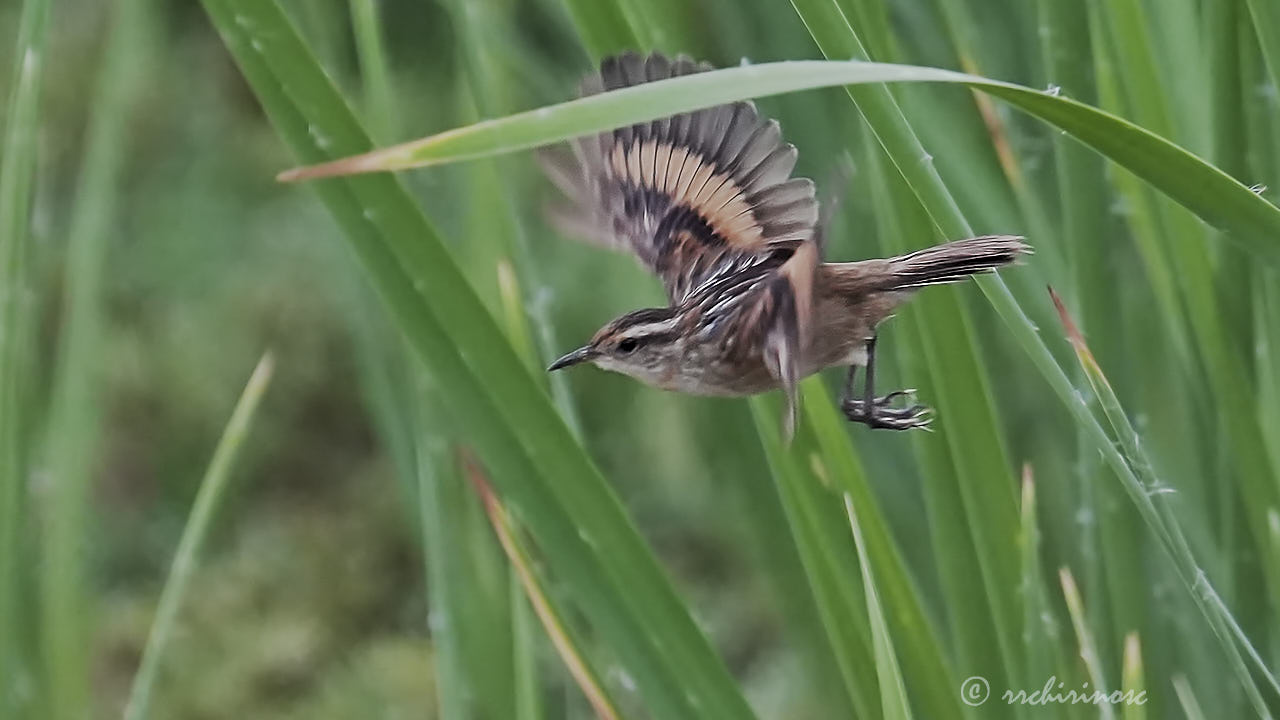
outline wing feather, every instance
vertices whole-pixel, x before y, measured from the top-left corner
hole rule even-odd
[[[805,179],[788,179],[796,161],[795,147],[784,142],[778,122],[761,118],[752,102],[737,102],[624,127],[573,142],[571,160],[546,162],[551,179],[572,203],[555,209],[551,215],[562,229],[620,249],[628,249],[661,278],[672,303],[680,301],[726,265],[741,266],[781,251],[789,252],[811,239],[818,214],[812,183]],[[711,66],[683,57],[626,53],[603,60],[599,73],[585,78],[580,87],[585,95],[708,70]]]

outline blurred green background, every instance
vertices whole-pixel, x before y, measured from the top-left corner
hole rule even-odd
[[[466,476],[470,439],[400,338],[339,230],[309,187],[276,184],[274,174],[299,162],[279,137],[201,5],[163,0],[51,1],[36,130],[21,146],[32,154],[27,264],[6,289],[29,288],[27,364],[9,372],[21,391],[5,416],[26,455],[5,532],[16,538],[5,578],[11,600],[0,717],[118,717],[124,708],[177,546],[216,443],[259,356],[271,350],[275,375],[241,447],[157,669],[151,718],[590,718],[593,713],[525,605]],[[1241,717],[1262,712],[1243,677],[1252,677],[1275,708],[1274,679],[1228,654],[1163,553],[1153,531],[974,285],[926,291],[882,332],[883,388],[912,387],[941,410],[938,434],[911,436],[851,427],[846,431],[905,572],[907,597],[884,592],[891,630],[918,605],[946,677],[903,671],[918,718],[943,703],[969,717],[1097,717],[1097,708],[961,706],[958,680],[993,673],[992,690],[1040,687],[1051,673],[1071,686],[1148,687],[1145,717]],[[952,68],[1061,92],[1131,119],[1209,159],[1247,184],[1280,184],[1280,100],[1264,59],[1266,0],[842,0],[835,2],[468,0],[281,0],[280,5],[380,145],[568,99],[603,47],[611,19],[642,48],[688,53],[720,65],[835,56],[820,13],[835,8],[875,59]],[[1280,522],[1274,502],[1280,477],[1280,303],[1274,270],[1152,190],[1044,124],[960,87],[900,86],[892,91],[975,232],[1027,234],[1038,255],[1004,277],[1093,412],[1099,410],[1043,291],[1048,282],[1064,294],[1141,437],[1142,457],[1127,456],[1165,520],[1184,530],[1197,563],[1266,665],[1280,659]],[[840,628],[870,628],[853,545],[821,430],[802,433],[796,452],[775,447],[776,404],[673,396],[588,368],[557,379],[551,393],[760,718],[891,716],[874,678],[894,675],[863,634],[869,666],[847,665]],[[560,238],[542,218],[553,193],[527,153],[406,173],[402,178],[533,372],[621,312],[663,302],[659,286],[631,259]],[[828,254],[841,261],[900,251],[942,240],[839,87],[760,100],[801,153],[797,170],[840,198]],[[624,717],[657,717],[618,657],[562,592],[557,601]],[[0,3],[0,97],[16,97],[26,45],[20,16],[45,2]],[[93,327],[62,376],[77,301]],[[1073,618],[1057,570],[1067,568],[1081,588],[1084,610]],[[85,390],[60,417],[56,398],[70,376]],[[1142,639],[1137,660],[1121,662],[1129,635]],[[854,602],[833,616],[822,595]],[[539,575],[555,587],[554,556]],[[1037,509],[1017,499],[1034,486]]]

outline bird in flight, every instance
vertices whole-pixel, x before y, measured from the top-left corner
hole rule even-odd
[[[736,102],[625,127],[570,142],[572,153],[543,154],[544,168],[569,201],[551,210],[553,219],[564,231],[601,244],[631,252],[664,283],[668,306],[635,310],[609,322],[585,345],[554,361],[549,371],[587,362],[660,388],[699,395],[740,397],[782,388],[788,401],[784,424],[788,437],[795,430],[798,381],[831,366],[848,366],[841,408],[848,420],[876,428],[900,430],[928,427],[933,410],[911,402],[912,390],[874,395],[876,328],[921,286],[954,282],[1010,264],[1031,250],[1019,236],[992,235],[953,241],[892,258],[836,263],[823,262],[822,225],[812,180],[790,177],[798,152],[782,139],[778,122],[761,117],[752,102]],[[712,69],[687,58],[628,53],[603,60],[599,72],[583,80],[583,96]],[[857,367],[866,368],[862,392],[854,393],[853,384]]]

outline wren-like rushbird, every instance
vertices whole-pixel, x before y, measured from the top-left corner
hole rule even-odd
[[[876,328],[903,302],[922,286],[954,282],[1010,264],[1031,250],[1019,236],[995,235],[957,240],[892,258],[838,263],[822,262],[822,230],[813,181],[790,177],[797,155],[794,145],[783,142],[778,122],[761,118],[752,102],[737,102],[626,127],[571,142],[572,157],[544,156],[547,173],[572,202],[553,211],[554,220],[567,231],[606,245],[630,250],[663,281],[670,305],[630,312],[603,326],[587,344],[552,363],[550,371],[587,361],[661,388],[699,395],[744,396],[782,388],[788,400],[787,435],[795,428],[797,381],[831,366],[849,366],[841,408],[849,420],[879,429],[926,428],[933,412],[919,403],[900,407],[895,400],[912,396],[909,390],[874,396]],[[583,95],[709,70],[711,66],[688,59],[629,53],[604,60],[598,73],[584,79]],[[867,369],[862,393],[853,393],[854,374],[859,365]]]

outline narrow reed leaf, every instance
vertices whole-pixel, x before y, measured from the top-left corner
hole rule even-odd
[[[98,447],[98,383],[101,353],[102,271],[115,219],[119,179],[126,156],[127,116],[141,83],[146,54],[143,33],[148,8],[141,0],[117,0],[90,112],[86,145],[66,247],[67,269],[63,306],[65,310],[57,351],[44,453],[51,490],[43,525],[42,625],[48,712],[51,718],[81,718],[89,707],[89,658],[84,651],[91,630],[86,621],[94,616],[85,576],[86,555],[93,542],[87,535],[92,524],[90,485]]]
[[[367,120],[374,138],[380,141],[388,141],[397,136],[395,103],[390,66],[383,38],[383,29],[379,14],[379,3],[374,0],[348,0],[361,76],[364,86],[364,107]]]
[[[499,291],[507,335],[515,350],[526,363],[532,374],[536,374],[542,367],[530,331],[517,276],[509,260],[503,258],[496,265],[497,284]]]
[[[0,639],[0,702],[0,714],[6,714],[17,701],[22,661],[18,638],[22,628],[18,579],[28,476],[28,429],[32,425],[27,396],[34,308],[29,262],[32,241],[30,235],[30,210],[34,193],[40,94],[46,57],[46,39],[51,3],[47,0],[26,0],[22,5],[17,35],[10,92],[4,115],[4,134],[0,142]]]
[[[778,427],[778,403],[754,398],[750,406],[792,534],[850,705],[858,717],[874,717],[881,711],[875,690],[870,681],[875,671],[869,629],[861,620],[866,611],[861,596],[863,591],[848,576],[848,566],[840,562],[839,541],[843,535],[833,537],[830,527],[825,523],[822,503],[832,497],[830,492],[820,486],[816,477],[803,471],[799,461],[801,450],[789,451],[785,446]]]
[[[1064,130],[1126,168],[1216,226],[1235,233],[1253,251],[1272,260],[1280,258],[1280,245],[1273,240],[1280,231],[1280,211],[1246,186],[1181,147],[1137,125],[1077,101],[1013,84],[935,68],[851,61],[790,61],[729,68],[642,84],[450,130],[426,138],[330,162],[284,171],[278,179],[288,182],[354,174],[408,169],[514,152],[612,128],[743,99],[832,86],[906,82],[932,82],[968,85],[992,94]]]
[[[462,529],[466,515],[457,477],[448,463],[444,441],[429,436],[430,425],[422,416],[426,413],[417,405],[426,405],[427,392],[417,392],[419,403],[413,407],[412,429],[415,439],[418,503],[423,548],[424,574],[429,611],[427,621],[435,658],[434,673],[437,687],[436,708],[441,720],[465,720],[475,715],[472,686],[475,681],[468,669],[465,658],[466,634],[472,630],[464,617],[467,594],[472,588],[472,567],[462,549],[469,538]],[[500,616],[492,611],[492,597],[477,593],[469,604],[472,608],[485,602],[484,620],[493,625]]]
[[[846,494],[844,498],[845,506],[861,567],[867,607],[872,633],[877,672],[881,693],[882,717],[888,720],[909,720],[912,716],[903,678],[897,660],[889,627],[882,609],[870,561],[862,535],[855,506],[850,496]]]
[[[1060,583],[1077,639],[1079,655],[1083,662],[1094,691],[1107,695],[1106,678],[1093,636],[1089,628],[1083,602],[1073,576],[1068,569],[1062,567],[1059,571]],[[1103,720],[1114,720],[1115,716],[1111,703],[1097,703],[1099,717]]]
[[[1173,677],[1172,682],[1175,693],[1187,720],[1206,720],[1206,716],[1200,706],[1185,676],[1180,674]]]
[[[1123,654],[1122,675],[1122,684],[1123,696],[1132,699],[1124,704],[1122,712],[1123,720],[1146,720],[1146,693],[1141,644],[1137,633],[1130,633],[1125,638]]]
[[[580,35],[589,53],[597,58],[639,46],[639,42],[621,6],[614,2],[603,0],[563,0],[565,5],[575,24],[580,30]]]
[[[519,580],[517,571],[513,568],[510,573],[509,592],[510,613],[512,621],[512,659],[514,683],[515,714],[512,720],[543,720],[546,713],[538,659],[539,636],[536,631],[534,611]]]
[[[1266,66],[1270,75],[1272,87],[1280,87],[1280,7],[1268,0],[1245,0],[1252,19],[1253,27],[1257,34]]]
[[[1280,512],[1271,507],[1267,512],[1269,535],[1268,547],[1270,551],[1273,565],[1277,564],[1276,558],[1280,558]],[[1280,634],[1272,627],[1270,638],[1270,644],[1272,663],[1275,664],[1280,654]],[[1273,582],[1268,586],[1270,605],[1274,614],[1280,601],[1280,590]],[[1276,571],[1280,569],[1273,567],[1271,573],[1267,574],[1268,578],[1280,577]]]
[[[589,663],[580,641],[565,624],[563,612],[557,608],[545,589],[531,559],[531,554],[514,529],[509,515],[493,491],[481,468],[470,462],[466,471],[491,523],[502,548],[516,573],[524,593],[568,670],[601,720],[618,720],[621,716],[605,689],[598,673]]]
[[[1263,274],[1263,282],[1254,285],[1256,330],[1255,365],[1258,375],[1258,412],[1273,467],[1280,467],[1280,273],[1268,272]]]
[[[131,689],[124,713],[125,720],[140,720],[149,717],[149,706],[161,660],[214,517],[230,479],[233,464],[248,433],[257,408],[270,382],[274,367],[273,356],[268,352],[259,360],[240,397],[217,445],[206,473],[201,483],[174,557],[169,576],[164,586]]]
[[[1032,679],[1052,677],[1062,655],[1060,633],[1054,613],[1045,589],[1045,580],[1041,559],[1041,537],[1038,519],[1035,486],[1031,465],[1027,465],[1023,468],[1020,510],[1022,532],[1020,537],[1022,566],[1021,588],[1024,595],[1025,631],[1024,639],[1028,670],[1023,678]]]
[[[868,475],[850,443],[844,421],[820,381],[811,378],[801,384],[805,421],[811,426],[823,459],[830,484],[844,495],[848,495],[856,507],[866,552],[901,660],[912,696],[916,698],[922,714],[931,717],[958,717],[964,711],[955,690],[959,685],[944,649],[943,637],[925,610],[922,594],[912,578],[898,545],[891,534],[886,515],[871,486]]]

